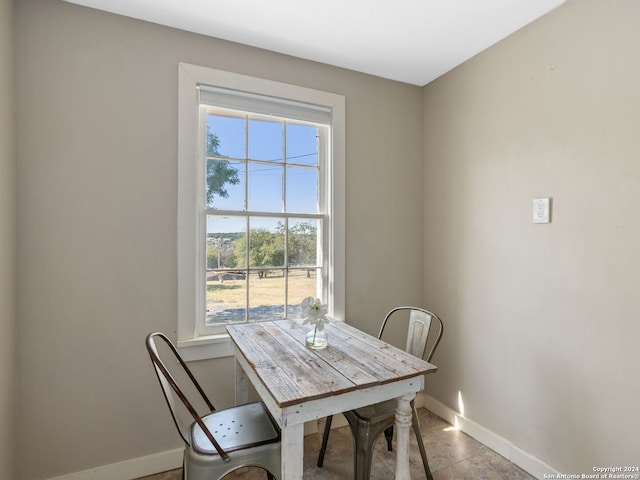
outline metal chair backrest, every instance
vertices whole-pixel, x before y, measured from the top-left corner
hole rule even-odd
[[[191,383],[211,412],[215,411],[215,408],[208,398],[198,382],[179,354],[176,348],[167,336],[159,332],[155,332],[148,335],[145,343],[175,425],[186,444],[190,444],[189,428],[190,424],[185,423],[179,413],[180,402],[186,409],[192,418],[201,428],[218,453],[226,462],[230,458],[222,449],[207,427],[199,414],[178,384],[173,376],[160,357],[156,343],[157,338],[166,344]]]
[[[385,328],[389,322],[398,317],[400,312],[409,312],[409,319],[405,350],[415,356],[430,362],[441,339],[443,332],[443,324],[441,319],[435,314],[423,308],[407,306],[401,306],[393,309],[387,314],[381,326],[378,338],[382,338]],[[426,347],[429,346],[428,354],[425,356]]]

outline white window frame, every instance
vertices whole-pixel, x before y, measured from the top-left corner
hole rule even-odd
[[[323,253],[327,260],[328,296],[329,315],[340,321],[344,321],[345,301],[345,134],[346,119],[345,98],[341,95],[180,62],[178,70],[178,209],[177,213],[178,295],[178,347],[186,360],[194,360],[232,355],[227,334],[198,335],[198,321],[204,321],[204,276],[200,275],[205,259],[202,247],[204,236],[197,186],[199,182],[198,158],[199,116],[198,85],[204,85],[229,89],[324,107],[331,110],[331,134],[327,167],[329,228],[330,232],[327,251]]]

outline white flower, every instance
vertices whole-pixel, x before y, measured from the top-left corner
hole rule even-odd
[[[324,323],[328,321],[327,315],[329,306],[321,304],[321,300],[318,298],[315,299],[309,296],[303,299],[301,306],[302,313],[306,318],[303,324],[311,324],[316,326],[316,329],[321,330],[324,328]]]

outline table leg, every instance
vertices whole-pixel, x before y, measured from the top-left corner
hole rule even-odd
[[[412,416],[411,401],[415,396],[415,394],[409,394],[397,399],[397,406],[395,414],[395,426],[397,438],[396,449],[396,461],[395,480],[410,480],[409,453],[409,439]]]
[[[235,405],[243,405],[248,403],[248,380],[246,375],[243,369],[240,364],[236,361],[236,375],[235,398]]]
[[[303,455],[304,449],[303,445],[304,437],[304,422],[299,424],[289,425],[281,429],[281,446],[282,450],[281,461],[281,480],[299,480],[303,478]]]

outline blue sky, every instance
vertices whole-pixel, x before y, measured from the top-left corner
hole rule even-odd
[[[240,183],[226,186],[229,196],[226,200],[216,196],[213,203],[216,209],[243,210],[244,191],[247,180],[243,161],[246,156],[245,149],[248,149],[248,159],[253,160],[262,160],[270,163],[249,164],[248,209],[252,210],[282,213],[282,182],[285,168],[287,181],[286,201],[288,212],[316,212],[317,196],[317,169],[301,167],[317,165],[317,128],[311,125],[287,123],[285,128],[281,121],[248,120],[248,142],[245,141],[245,122],[243,118],[228,117],[209,115],[206,122],[210,131],[218,136],[220,154],[228,158],[232,166],[237,169]],[[214,233],[236,231],[244,231],[244,221],[230,218],[225,221],[207,222],[208,231]],[[274,218],[252,220],[251,228],[267,228],[271,230],[275,225]],[[284,166],[283,135],[286,140],[287,167]]]

